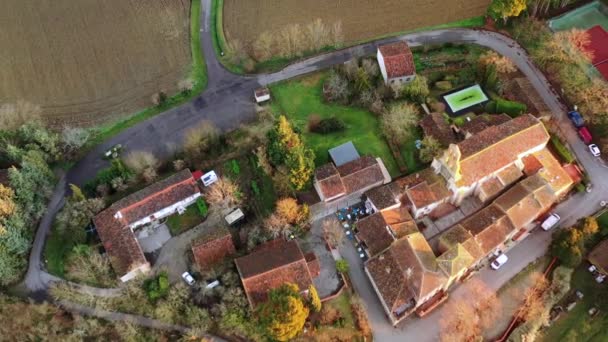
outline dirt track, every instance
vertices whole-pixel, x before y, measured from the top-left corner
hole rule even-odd
[[[176,90],[178,81],[185,76],[191,60],[189,42],[189,0],[158,0],[154,1],[132,0],[57,0],[53,1],[13,0],[4,0],[0,16],[0,103],[24,100],[42,106],[44,117],[53,125],[76,124],[89,126],[120,117],[150,105],[151,95],[160,90],[171,92]]]
[[[386,34],[447,23],[477,16],[484,14],[491,0],[331,0],[224,0],[224,29],[228,39],[238,39],[247,44],[253,42],[263,31],[276,32],[284,26],[294,23],[305,24],[317,18],[321,18],[324,23],[332,24],[341,20],[345,41],[356,41],[375,37]]]

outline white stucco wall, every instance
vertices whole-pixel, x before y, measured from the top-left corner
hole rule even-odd
[[[142,264],[132,270],[126,274],[120,277],[121,282],[126,282],[133,279],[139,275],[141,274],[145,274],[149,272],[151,268],[149,263],[146,262],[145,264]]]
[[[142,225],[152,222],[151,216],[154,216],[154,219],[157,220],[164,218],[171,215],[176,212],[179,207],[185,208],[196,201],[201,195],[200,193],[197,193],[181,201],[177,202],[172,205],[162,209],[155,213],[148,215],[148,216],[130,224],[131,231],[132,230]]]

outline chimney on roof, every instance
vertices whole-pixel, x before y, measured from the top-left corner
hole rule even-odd
[[[119,211],[117,211],[114,216],[115,219],[122,219],[122,217],[123,217],[121,212]]]
[[[392,273],[391,272],[391,268],[387,266],[386,268],[385,266],[385,272],[388,274]]]

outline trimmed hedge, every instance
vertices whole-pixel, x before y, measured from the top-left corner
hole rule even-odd
[[[568,163],[572,163],[575,159],[571,152],[570,151],[561,141],[557,136],[553,135],[551,135],[551,139],[550,139],[553,146],[557,153]]]
[[[486,103],[485,110],[490,113],[495,114],[500,114],[504,113],[512,117],[516,117],[526,112],[528,107],[525,104],[513,101],[506,100],[502,99],[496,99]]]

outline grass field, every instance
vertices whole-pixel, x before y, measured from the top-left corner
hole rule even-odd
[[[457,112],[462,110],[473,106],[488,100],[488,98],[478,84],[473,86],[469,87],[445,96],[443,97],[448,104],[452,112]]]
[[[263,31],[276,32],[285,26],[294,23],[305,24],[319,18],[325,23],[330,24],[341,22],[345,43],[354,42],[373,38],[397,32],[408,31],[460,21],[485,14],[486,9],[491,0],[453,0],[449,1],[439,0],[378,0],[374,1],[364,0],[343,0],[339,1],[311,0],[306,1],[294,0],[271,1],[267,0],[224,0],[224,20],[223,27],[228,40],[237,39],[246,44],[252,43]]]
[[[78,125],[91,126],[118,119],[149,106],[151,96],[161,90],[171,94],[176,92],[178,82],[189,76],[191,60],[189,25],[190,0],[160,1],[151,2],[110,0],[101,2],[93,0],[40,2],[6,0],[0,13],[0,20],[3,24],[0,33],[0,95],[0,101],[10,102],[22,100],[41,105],[45,120],[54,125]]]
[[[273,112],[277,114],[285,114],[293,124],[301,130],[305,141],[314,151],[316,156],[315,164],[319,166],[328,162],[328,149],[349,141],[353,142],[361,155],[368,154],[382,158],[392,177],[399,174],[397,165],[385,140],[382,135],[378,120],[374,114],[360,108],[324,103],[322,95],[322,82],[327,73],[318,73],[307,77],[277,84],[270,88],[274,98],[272,104]],[[309,132],[307,127],[308,117],[312,114],[316,114],[323,118],[334,116],[344,121],[347,128],[343,131],[324,135]]]

